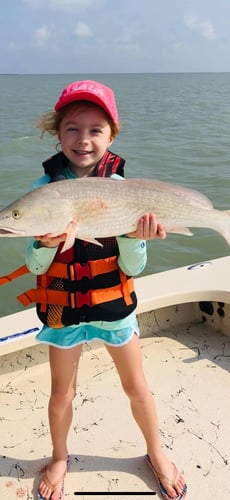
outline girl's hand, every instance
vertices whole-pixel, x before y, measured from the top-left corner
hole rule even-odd
[[[155,239],[156,238],[161,239],[165,239],[166,237],[166,232],[163,225],[162,224],[158,224],[156,218],[155,214],[151,213],[146,213],[139,219],[138,224],[136,231],[131,232],[126,235],[127,237],[140,239],[147,240]]]
[[[39,247],[55,248],[56,247],[62,242],[64,242],[66,239],[66,233],[53,237],[51,233],[46,234],[41,236],[35,236],[35,240],[39,241]]]

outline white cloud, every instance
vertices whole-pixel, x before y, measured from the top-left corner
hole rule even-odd
[[[47,41],[50,39],[53,33],[54,26],[49,27],[46,25],[42,25],[42,26],[36,29],[34,33],[35,45],[39,47],[41,47],[45,46]]]
[[[24,0],[24,4],[25,2],[29,7],[34,8],[44,8],[52,10],[58,10],[67,11],[80,7],[87,7],[96,1],[94,0]]]
[[[211,22],[209,21],[205,21],[200,23],[200,31],[203,37],[210,39],[214,39],[216,38],[216,34]]]
[[[73,8],[82,6],[85,7],[93,3],[93,0],[49,0],[48,3],[52,9],[58,9]]]
[[[15,42],[14,41],[10,41],[8,45],[8,50],[13,51],[17,50],[17,46]]]
[[[27,4],[29,7],[36,8],[40,6],[42,2],[41,0],[23,0],[25,4]]]
[[[203,37],[207,39],[215,39],[217,38],[214,27],[213,26],[210,20],[207,20],[201,21],[195,16],[189,13],[185,13],[184,16],[184,23],[186,27],[193,31],[197,32]]]
[[[74,34],[78,37],[82,37],[82,38],[86,37],[90,37],[92,36],[92,32],[90,28],[87,24],[83,22],[78,22],[80,23],[77,23],[74,29]]]
[[[139,42],[137,41],[135,36],[133,36],[132,32],[128,32],[128,30],[124,31],[126,32],[120,34],[119,37],[115,38],[111,41],[111,44],[115,50],[119,50],[119,53],[126,53],[134,56],[137,55],[141,54],[141,46]]]
[[[173,50],[178,50],[182,48],[183,46],[184,45],[180,42],[174,42],[170,44],[169,43],[169,48]]]

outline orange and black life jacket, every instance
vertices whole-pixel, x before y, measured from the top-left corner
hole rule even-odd
[[[73,247],[61,254],[62,243],[59,247],[53,262],[46,273],[37,276],[37,288],[29,290],[16,298],[25,306],[35,302],[38,316],[43,323],[50,327],[57,328],[82,322],[101,321],[115,321],[123,318],[130,314],[136,307],[137,303],[133,278],[124,274],[120,269],[117,262],[119,251],[116,238],[104,238],[99,240],[103,246],[99,246],[76,239]],[[124,160],[110,152],[102,157],[102,163],[97,166],[97,176],[107,176],[116,173],[123,174]],[[53,170],[52,176],[47,166],[49,161],[53,164],[53,157],[45,163],[45,172],[49,174],[53,181],[60,179],[59,175],[63,175],[63,170],[67,164],[62,164],[63,154],[58,153],[59,166]],[[13,273],[1,279],[2,284],[10,281],[28,270],[25,265]]]
[[[115,173],[123,177],[124,177],[124,167],[125,161],[124,159],[108,150],[106,150],[103,157],[96,165],[94,169],[93,176],[98,177],[111,177]],[[64,170],[67,165],[68,165],[69,161],[62,151],[51,157],[47,160],[43,162],[45,174],[49,174],[50,178],[50,182],[65,179]]]

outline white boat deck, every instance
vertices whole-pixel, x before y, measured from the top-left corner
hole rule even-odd
[[[145,372],[157,404],[163,445],[169,456],[184,472],[188,486],[187,499],[206,500],[213,498],[220,500],[230,500],[230,455],[229,432],[230,410],[230,258],[226,257],[191,271],[184,268],[149,277],[136,279],[139,298],[139,319],[143,336],[141,340]],[[118,377],[106,350],[97,343],[93,347],[85,346],[81,360],[78,381],[78,393],[74,402],[75,410],[69,438],[70,468],[65,481],[65,500],[86,499],[96,496],[102,499],[114,498],[144,498],[148,495],[160,498],[156,483],[143,458],[146,451],[144,440],[131,415],[127,398],[122,391]],[[17,337],[2,343],[4,353],[0,359],[1,421],[0,500],[35,500],[40,471],[49,460],[51,448],[47,416],[47,410],[50,388],[46,346],[35,344],[34,333],[26,337]],[[12,316],[0,319],[1,337],[40,327],[33,310]],[[28,323],[28,317],[33,318],[32,323]],[[189,283],[190,293],[185,283]],[[22,350],[17,350],[21,344]]]

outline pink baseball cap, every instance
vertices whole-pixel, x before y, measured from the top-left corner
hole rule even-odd
[[[55,105],[55,111],[59,111],[63,107],[70,103],[75,101],[86,100],[94,103],[98,105],[111,117],[115,124],[119,124],[119,120],[115,97],[112,89],[101,83],[91,80],[84,80],[80,81],[73,82],[64,89],[59,99]]]

